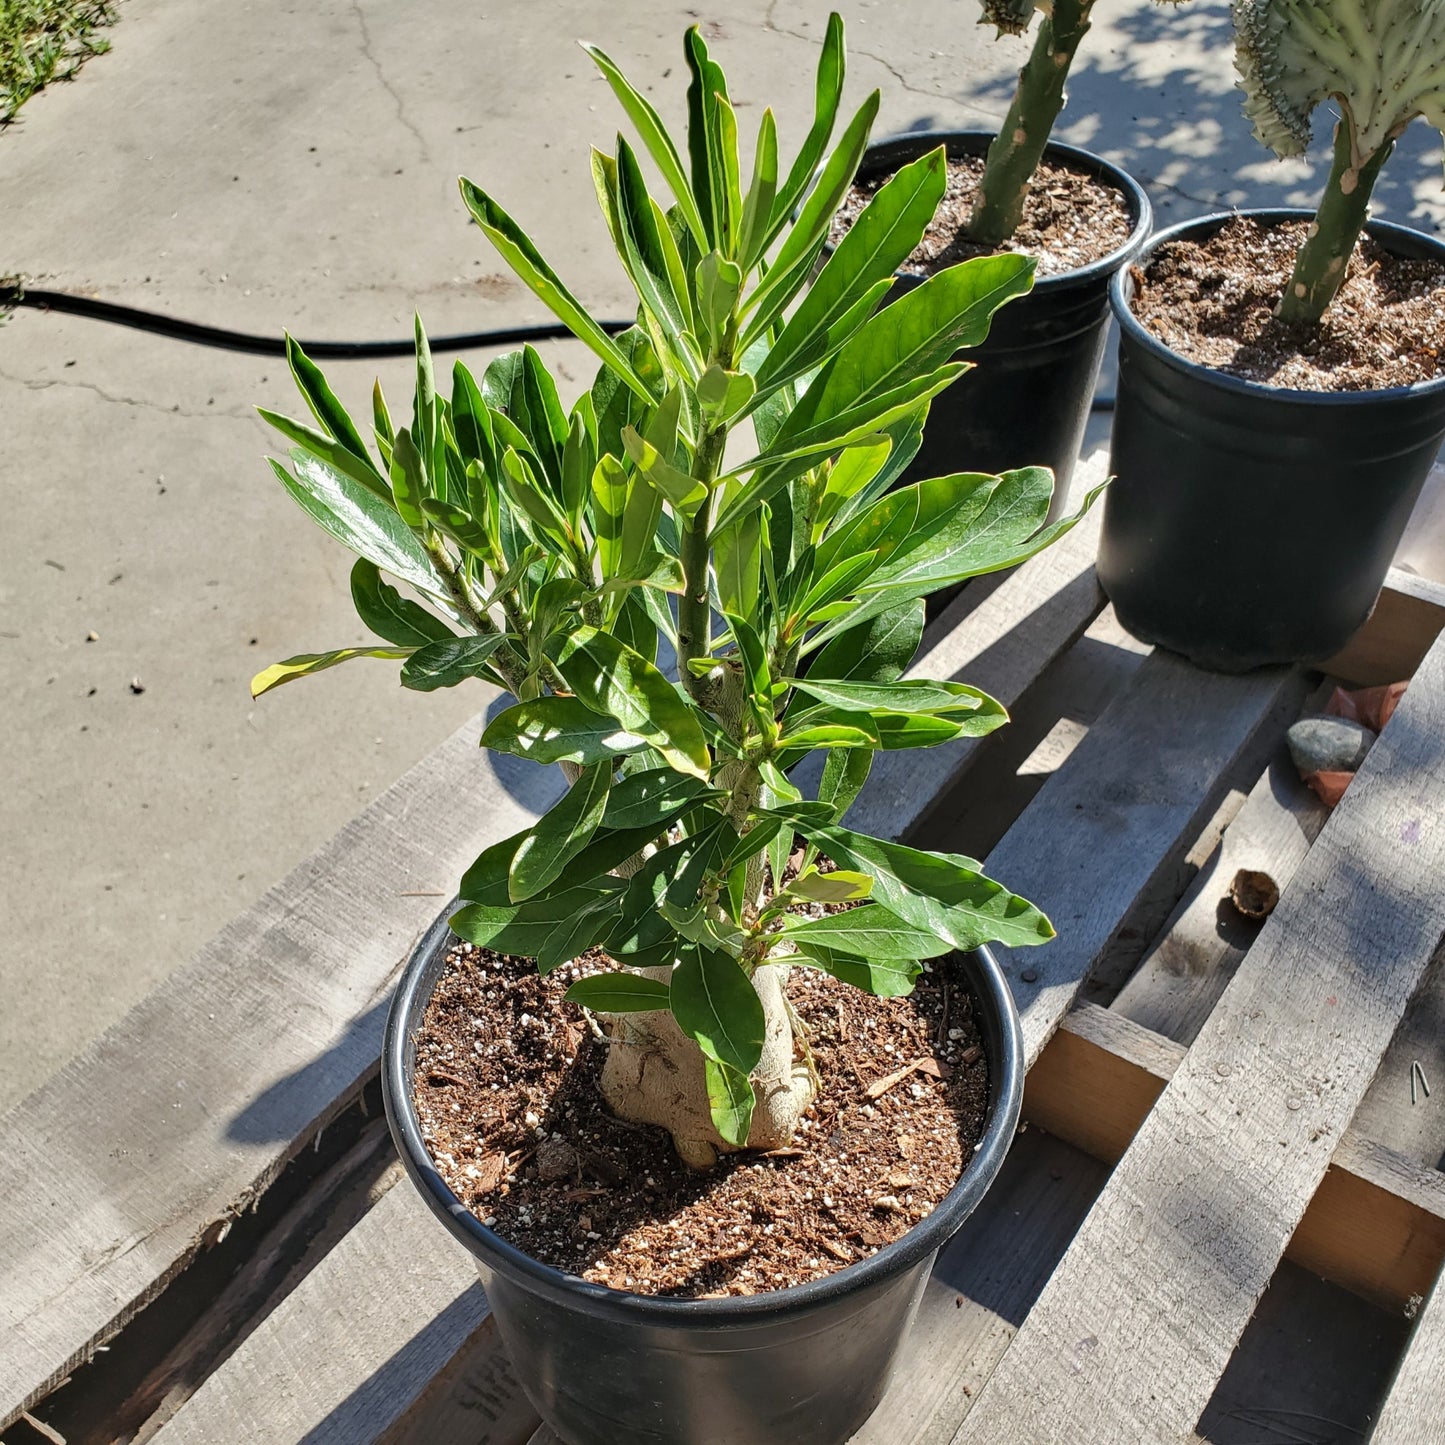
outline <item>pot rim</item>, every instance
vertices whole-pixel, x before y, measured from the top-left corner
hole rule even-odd
[[[437,951],[445,948],[454,901],[438,917],[415,947],[396,989],[385,1026],[381,1073],[388,1123],[406,1171],[434,1214],[469,1253],[531,1288],[555,1298],[583,1302],[589,1314],[667,1325],[721,1326],[796,1315],[901,1274],[941,1248],[962,1225],[997,1176],[1015,1132],[1022,1104],[1024,1065],[1022,1033],[1009,984],[992,951],[985,946],[974,951],[977,966],[973,980],[985,1018],[1003,1025],[996,1043],[997,1068],[991,1066],[989,1118],[964,1174],[934,1210],[902,1237],[871,1256],[814,1281],[750,1296],[684,1299],[643,1295],[593,1283],[536,1261],[483,1225],[442,1179],[421,1136],[406,1057],[412,1022],[427,1006],[420,987]]]
[[[1037,276],[1030,295],[1047,289],[1056,291],[1095,283],[1126,267],[1145,246],[1153,226],[1153,209],[1148,195],[1139,182],[1120,167],[1087,149],[1051,139],[1045,146],[1045,157],[1070,163],[1090,171],[1122,193],[1131,211],[1132,228],[1126,240],[1111,253],[1085,266],[1047,276]],[[862,165],[876,152],[890,146],[916,146],[919,156],[943,143],[952,156],[952,143],[965,142],[970,148],[963,153],[974,154],[979,148],[974,142],[991,142],[997,132],[984,127],[902,132],[870,142],[865,151]],[[926,273],[900,266],[896,275],[925,278]]]
[[[1367,406],[1415,399],[1445,390],[1445,375],[1408,385],[1365,390],[1326,392],[1276,386],[1231,375],[1180,356],[1145,327],[1132,312],[1133,280],[1129,268],[1122,268],[1111,280],[1109,290],[1111,308],[1122,334],[1189,379],[1240,396],[1252,396],[1303,407]],[[1263,207],[1214,212],[1176,223],[1151,236],[1136,260],[1144,268],[1161,245],[1196,233],[1216,231],[1237,216],[1268,223],[1314,218],[1315,212],[1309,208]],[[1445,263],[1445,241],[1416,229],[1372,218],[1364,229],[1376,240],[1404,239],[1423,242],[1435,252],[1435,258]]]

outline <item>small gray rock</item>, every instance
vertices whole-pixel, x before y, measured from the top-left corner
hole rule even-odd
[[[1287,744],[1293,761],[1301,776],[1316,772],[1357,770],[1375,741],[1378,734],[1360,723],[1337,717],[1320,715],[1302,718],[1290,727],[1287,734]]]
[[[536,1167],[538,1178],[544,1181],[553,1181],[575,1174],[579,1161],[577,1153],[569,1144],[561,1140],[549,1139],[539,1145],[536,1155]]]

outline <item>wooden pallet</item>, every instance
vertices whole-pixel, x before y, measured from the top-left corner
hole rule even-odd
[[[918,673],[963,678],[998,695],[1016,714],[1003,734],[918,755],[882,754],[855,816],[862,829],[970,852],[1051,913],[1061,937],[1046,948],[1003,958],[1020,1004],[1029,1063],[1025,1130],[987,1201],[939,1259],[896,1380],[858,1445],[1167,1441],[1445,1441],[1445,1060],[1445,885],[1445,590],[1395,573],[1372,622],[1329,669],[1350,683],[1415,680],[1341,806],[1328,819],[1283,758],[1282,731],[1322,684],[1319,673],[1206,674],[1122,637],[1096,588],[1093,521],[1013,574],[970,586],[930,630]],[[561,784],[545,772],[497,773],[475,747],[476,723],[445,743],[42,1090],[0,1120],[0,1437],[3,1441],[322,1442],[550,1442],[513,1378],[470,1262],[403,1182],[376,1111],[376,1071],[385,999],[410,946],[469,857],[546,807]],[[1284,897],[1262,928],[1221,903],[1237,867],[1270,871]],[[1410,1097],[1414,1061],[1440,1092]]]

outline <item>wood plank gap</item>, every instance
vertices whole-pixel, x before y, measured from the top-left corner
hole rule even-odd
[[[954,1440],[995,1445],[1065,1439],[1083,1445],[1129,1439],[1184,1437],[1192,1430],[1312,1197],[1422,974],[1445,934],[1445,899],[1437,885],[1445,859],[1445,643],[1438,642],[1275,912],[1120,1162],[1073,1244]]]
[[[1421,1311],[1405,1353],[1369,1440],[1371,1445],[1438,1445],[1445,1412],[1445,1276],[1435,1284]]]

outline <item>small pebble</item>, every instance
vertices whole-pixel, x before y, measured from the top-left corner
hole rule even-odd
[[[1317,772],[1354,771],[1362,764],[1378,734],[1360,723],[1332,716],[1308,716],[1291,725],[1286,735],[1289,752],[1297,770],[1302,776]]]
[[[1026,983],[1032,983],[1036,982],[1039,976],[1036,969],[1030,967],[1022,970],[1020,974],[1021,980]]]

